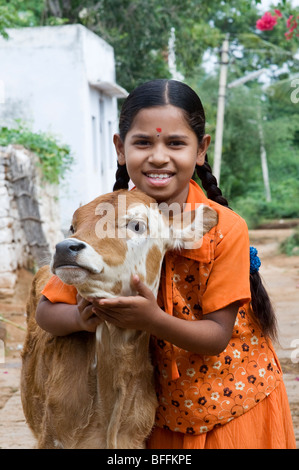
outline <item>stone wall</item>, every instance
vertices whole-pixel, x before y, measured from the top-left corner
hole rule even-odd
[[[35,269],[48,263],[54,247],[63,237],[60,227],[58,200],[58,188],[43,181],[39,170],[36,165],[37,156],[20,146],[11,146],[5,147],[0,147],[0,297],[13,295],[18,272],[20,268]]]

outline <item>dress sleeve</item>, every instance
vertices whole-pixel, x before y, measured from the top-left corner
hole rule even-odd
[[[77,289],[73,286],[65,284],[55,275],[53,275],[48,282],[41,293],[51,302],[54,303],[58,303],[77,304],[76,295],[77,297]]]
[[[239,301],[241,306],[250,301],[251,297],[250,288],[250,267],[249,238],[247,224],[240,216],[232,225],[225,235],[218,233],[218,239],[216,243],[214,263],[207,283],[207,287],[202,298],[202,308],[204,314],[211,313],[227,306],[232,303]]]

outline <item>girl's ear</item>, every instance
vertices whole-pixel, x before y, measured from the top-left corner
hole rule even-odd
[[[126,163],[124,149],[124,145],[121,139],[119,134],[114,134],[113,139],[114,144],[117,154],[118,159],[118,163],[121,165],[123,165]]]
[[[207,134],[205,134],[199,147],[198,150],[196,162],[197,165],[202,166],[205,162],[205,157],[211,140],[211,136]]]

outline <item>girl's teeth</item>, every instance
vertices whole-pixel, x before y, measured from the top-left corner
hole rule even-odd
[[[148,177],[152,178],[156,178],[163,179],[167,178],[171,175],[167,174],[148,174]]]

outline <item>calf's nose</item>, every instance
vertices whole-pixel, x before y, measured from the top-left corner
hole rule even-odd
[[[70,239],[66,239],[56,245],[56,254],[57,256],[69,254],[70,255],[76,255],[79,251],[83,250],[86,246],[84,243],[77,240]]]
[[[53,268],[55,269],[62,266],[68,265],[72,265],[76,266],[77,264],[76,260],[77,256],[86,246],[83,242],[73,239],[66,239],[61,242],[57,244],[53,260]]]

